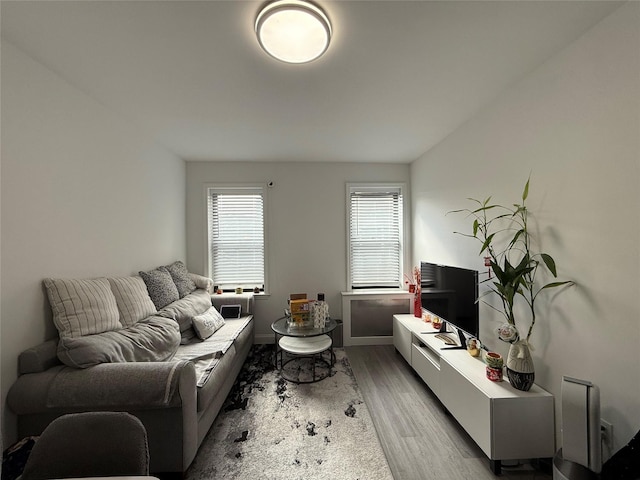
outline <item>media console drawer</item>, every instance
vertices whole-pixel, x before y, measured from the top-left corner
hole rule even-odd
[[[490,398],[480,390],[472,383],[446,362],[442,362],[441,371],[441,383],[447,387],[442,389],[440,399],[449,411],[489,458],[493,458],[491,436],[492,432],[491,425],[492,412]]]
[[[411,361],[411,365],[436,396],[440,397],[440,370],[439,359],[434,359],[434,353],[430,351],[428,347],[414,343],[412,344]]]

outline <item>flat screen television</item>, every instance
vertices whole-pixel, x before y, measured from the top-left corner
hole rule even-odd
[[[474,337],[479,339],[478,276],[478,271],[445,265],[441,265],[427,262],[421,262],[421,303],[423,308],[440,317],[446,322]],[[462,347],[465,347],[465,338],[458,331]],[[445,331],[446,326],[444,322],[441,331]]]

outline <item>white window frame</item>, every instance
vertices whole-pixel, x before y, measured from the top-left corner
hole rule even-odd
[[[404,275],[407,271],[409,248],[409,221],[408,188],[405,183],[390,182],[388,183],[346,183],[346,215],[347,259],[346,263],[347,269],[347,285],[349,291],[359,291],[369,289],[376,290],[394,288],[403,289],[404,283]],[[364,287],[354,289],[352,279],[351,256],[351,193],[358,190],[376,193],[381,193],[397,191],[401,194],[401,205],[402,211],[399,219],[402,223],[400,230],[401,234],[399,259],[400,269],[395,287]]]
[[[209,210],[209,197],[212,191],[214,192],[228,194],[258,194],[262,195],[263,201],[263,228],[264,250],[264,279],[263,294],[268,294],[268,280],[269,276],[268,263],[268,221],[269,201],[267,193],[268,189],[266,184],[258,183],[210,183],[204,185],[204,210],[206,230],[205,233],[205,266],[204,270],[209,278],[214,278],[214,273],[211,268],[212,264],[211,251],[211,213]],[[245,290],[252,289],[256,286],[261,287],[263,285],[254,285],[248,283],[244,284],[230,286],[230,285],[225,286],[226,290],[238,286],[243,286]]]

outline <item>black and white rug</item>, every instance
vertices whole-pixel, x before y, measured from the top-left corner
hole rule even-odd
[[[393,480],[369,413],[354,377],[344,349],[335,349],[336,362],[331,375],[320,382],[309,384],[295,384],[282,379],[272,363],[273,345],[255,345],[219,415],[185,476],[185,480],[222,479],[290,479]],[[302,368],[301,375],[307,374]]]

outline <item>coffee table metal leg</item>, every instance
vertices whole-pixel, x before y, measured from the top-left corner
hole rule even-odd
[[[315,381],[316,381],[316,375],[315,371],[316,363],[316,354],[313,354],[312,359],[312,380]]]
[[[277,333],[274,333],[274,366],[277,370],[277,364],[278,348],[279,348],[278,344]]]

